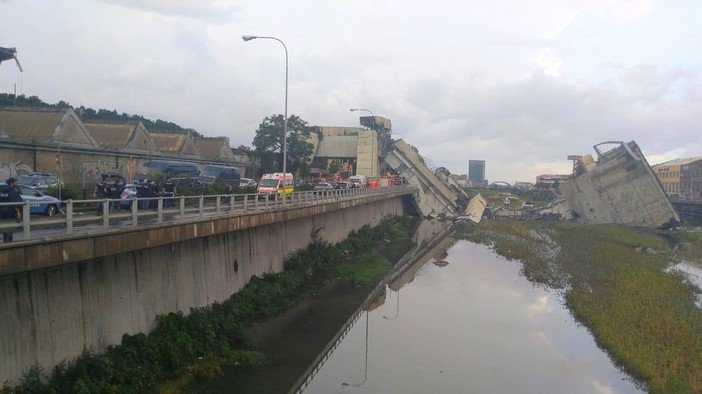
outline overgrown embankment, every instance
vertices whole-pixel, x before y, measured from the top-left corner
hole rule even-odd
[[[576,318],[588,327],[598,343],[622,369],[646,384],[647,389],[653,393],[702,393],[702,310],[694,304],[700,291],[679,272],[668,270],[670,259],[667,255],[668,242],[659,235],[642,233],[626,227],[611,225],[580,225],[561,223],[498,221],[485,221],[476,226],[459,228],[457,236],[492,246],[497,253],[511,259],[519,259],[523,264],[523,273],[530,281],[563,290],[567,306]],[[701,243],[702,238],[688,236],[686,241]]]
[[[306,297],[313,296],[331,277],[357,287],[377,282],[391,269],[391,263],[373,249],[380,243],[409,237],[410,224],[407,218],[386,219],[376,228],[365,227],[350,234],[346,240],[335,245],[319,241],[313,242],[307,249],[294,252],[286,259],[283,272],[252,278],[246,286],[227,300],[207,307],[192,309],[188,315],[173,313],[159,317],[153,331],[149,334],[125,335],[120,345],[112,346],[103,354],[86,353],[71,363],[63,363],[47,372],[37,365],[25,373],[19,386],[1,388],[0,393],[132,393],[152,391],[158,382],[185,376],[209,379],[221,374],[221,364],[226,363],[243,367],[267,363],[265,355],[247,348],[241,339],[241,331],[252,323],[271,317],[291,307]]]

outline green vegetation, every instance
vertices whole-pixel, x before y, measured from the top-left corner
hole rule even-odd
[[[44,102],[37,96],[13,95],[15,94],[0,93],[0,106],[34,107],[45,108],[72,108],[85,120],[107,121],[120,123],[141,121],[148,130],[167,130],[171,131],[178,130],[186,130],[198,137],[202,137],[202,135],[193,129],[186,129],[174,123],[166,121],[160,119],[155,121],[147,119],[140,115],[132,115],[124,113],[120,114],[114,110],[85,108],[81,106],[80,108],[75,108],[70,104],[61,100],[55,104],[51,104]]]
[[[649,391],[655,393],[698,393],[702,391],[702,312],[694,303],[699,291],[678,272],[667,270],[670,260],[666,255],[668,244],[660,235],[642,233],[626,227],[610,225],[585,226],[560,223],[488,221],[477,226],[461,228],[458,232],[463,238],[490,245],[501,255],[522,261],[524,275],[533,282],[564,290],[566,303],[575,317],[589,328],[599,345],[607,351],[616,364],[633,376],[645,382]],[[689,240],[700,243],[701,237],[685,236]]]
[[[336,272],[344,281],[355,286],[366,286],[375,283],[387,273],[393,265],[378,252],[369,252],[346,264],[338,266]]]
[[[61,187],[61,200],[65,201],[69,199],[77,200],[82,199],[82,191],[80,187],[74,186]],[[46,192],[44,194],[58,198],[59,196],[59,192],[58,187],[52,186],[47,188]]]
[[[315,240],[308,248],[291,253],[285,260],[285,271],[252,278],[246,286],[227,300],[204,308],[193,308],[187,316],[182,313],[172,313],[158,317],[154,330],[148,334],[124,335],[120,345],[112,346],[103,354],[86,352],[71,363],[61,363],[48,373],[38,366],[28,369],[18,387],[0,387],[0,393],[130,393],[152,391],[159,382],[169,381],[158,387],[164,392],[175,392],[188,379],[211,379],[221,374],[221,365],[226,363],[243,368],[264,365],[268,362],[264,354],[248,348],[240,339],[242,330],[250,324],[273,316],[291,307],[305,297],[316,294],[326,281],[339,279],[344,283],[361,286],[377,282],[390,270],[390,264],[372,249],[381,243],[409,237],[409,220],[405,218],[387,219],[375,228],[366,226],[350,234],[346,240],[336,245]]]
[[[282,168],[283,157],[282,148],[284,144],[284,139],[287,143],[287,153],[286,158],[287,162],[286,171],[296,173],[301,164],[307,163],[313,151],[313,145],[307,141],[313,128],[305,121],[298,116],[294,115],[290,115],[287,120],[287,138],[284,138],[283,134],[285,123],[285,116],[281,114],[274,115],[264,118],[256,131],[253,141],[256,155],[261,158],[261,165],[266,172],[278,172],[277,168]],[[277,162],[280,166],[275,166],[273,161]]]

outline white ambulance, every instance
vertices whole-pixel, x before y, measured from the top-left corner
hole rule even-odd
[[[349,182],[352,186],[356,188],[361,187],[366,187],[367,183],[367,180],[366,176],[362,175],[355,175],[349,178]]]
[[[290,196],[294,191],[294,178],[292,173],[273,173],[269,174],[264,174],[259,181],[257,190],[259,199],[274,199],[277,194],[279,198]]]

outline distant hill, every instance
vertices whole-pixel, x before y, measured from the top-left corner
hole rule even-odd
[[[83,120],[113,122],[117,123],[142,121],[147,130],[189,131],[196,137],[204,137],[200,133],[193,129],[184,128],[174,123],[159,119],[155,121],[146,119],[139,115],[131,115],[124,113],[118,114],[116,110],[99,109],[97,111],[91,108],[76,108],[64,101],[60,101],[55,104],[51,104],[44,102],[36,96],[28,96],[22,95],[16,96],[12,94],[0,93],[0,107],[28,107],[71,108],[82,117]]]

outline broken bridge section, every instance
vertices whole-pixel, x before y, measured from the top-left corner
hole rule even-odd
[[[438,177],[427,167],[415,148],[401,140],[395,140],[382,157],[383,161],[411,185],[419,189],[415,197],[416,208],[423,217],[437,217],[441,215],[455,216],[459,207],[457,195]]]
[[[598,156],[596,161],[589,155],[575,157],[574,173],[572,177],[559,185],[559,190],[572,210],[583,220],[590,223],[613,223],[626,225],[657,228],[679,222],[680,219],[662,187],[635,141],[628,142],[610,141],[593,146]],[[603,153],[598,147],[613,144],[618,146]]]

